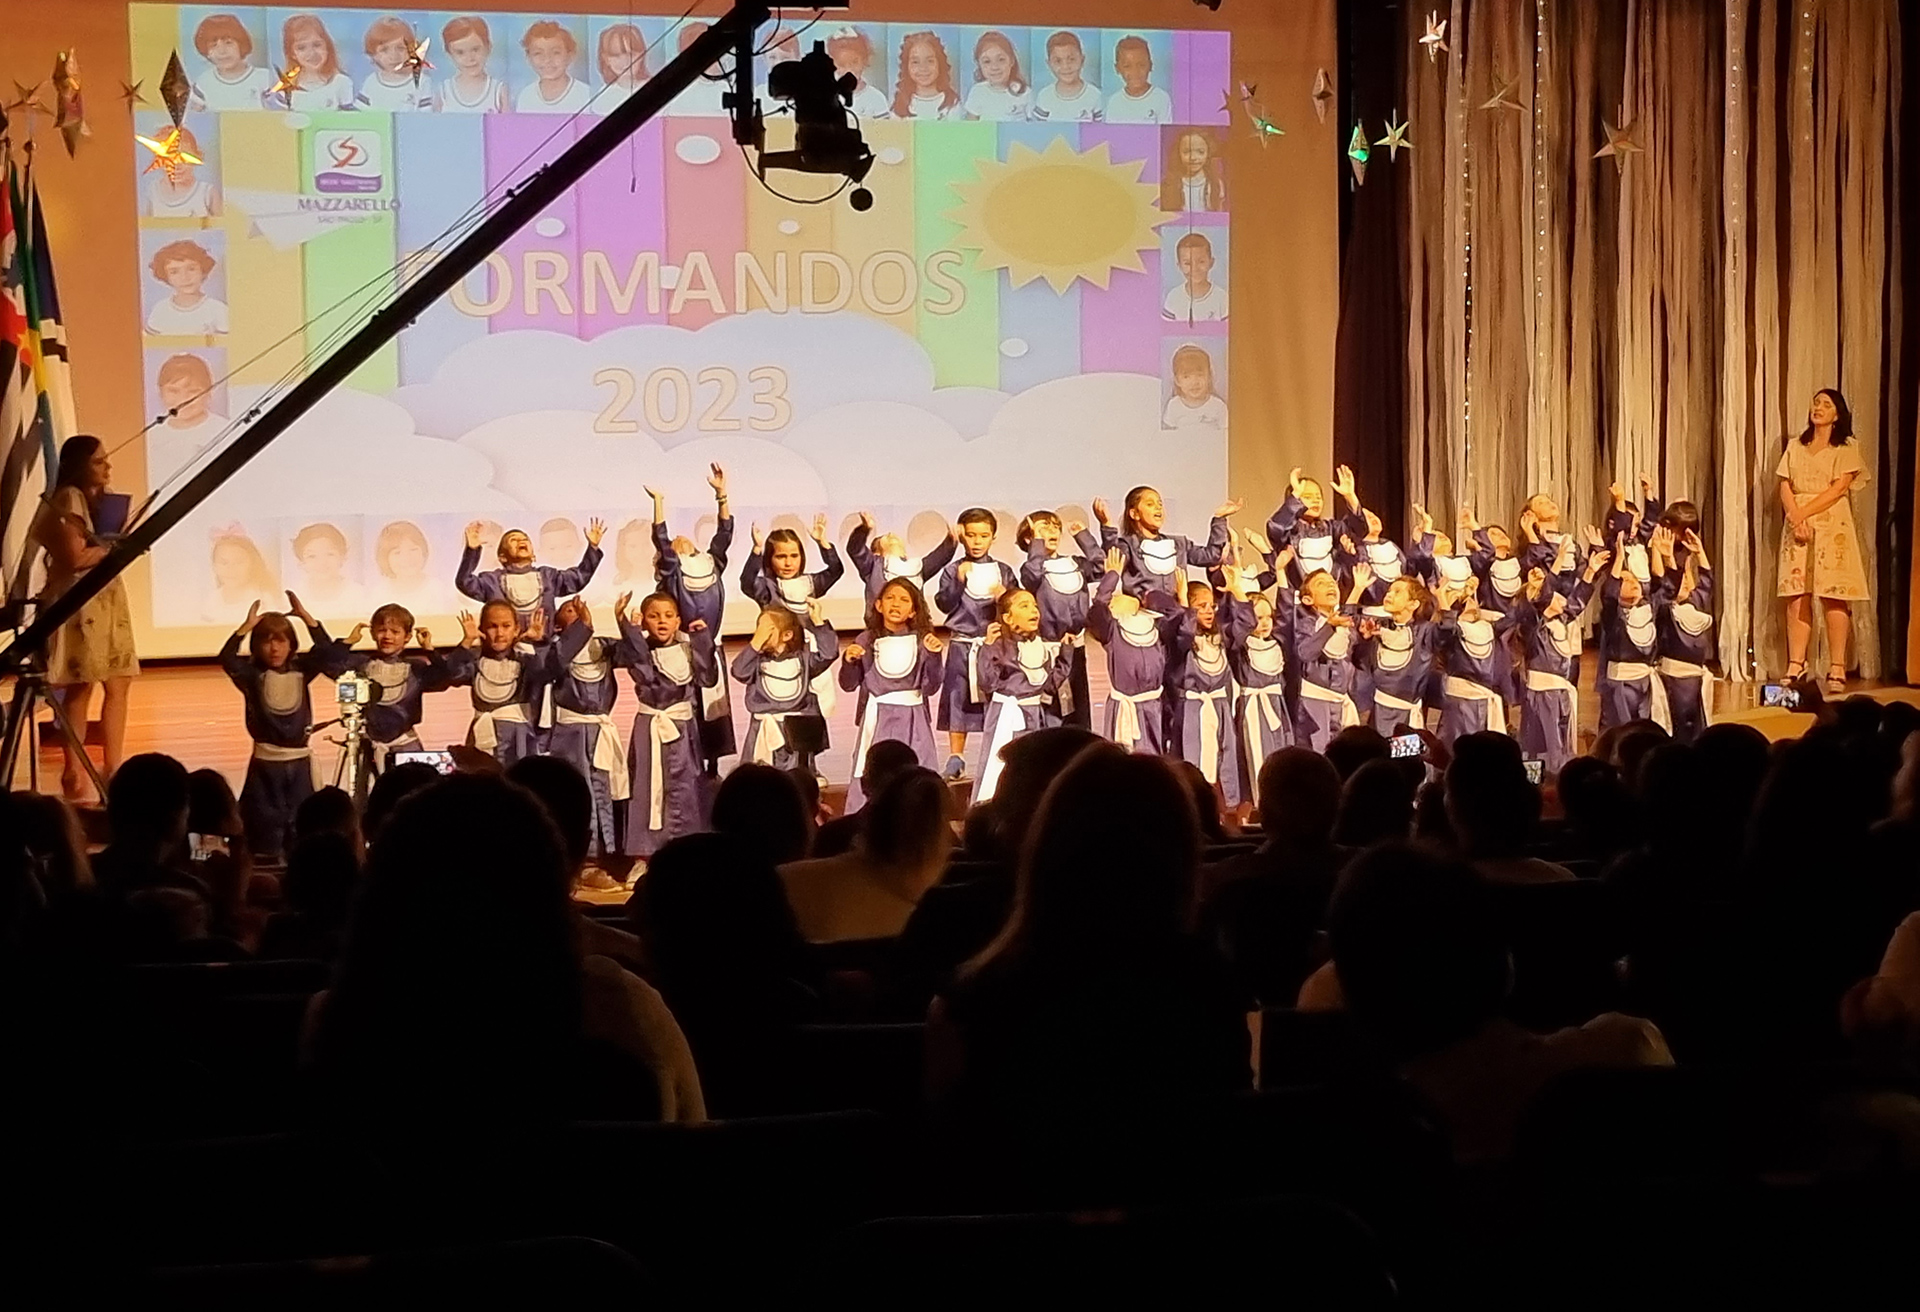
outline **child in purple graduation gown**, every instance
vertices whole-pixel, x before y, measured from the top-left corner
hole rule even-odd
[[[1412,508],[1419,527],[1408,552],[1408,570],[1423,581],[1431,593],[1436,595],[1444,589],[1454,591],[1464,588],[1473,576],[1472,560],[1469,555],[1456,554],[1453,541],[1446,533],[1436,532],[1432,516],[1416,502]]]
[[[387,603],[375,609],[368,625],[356,625],[346,638],[328,643],[323,660],[325,673],[336,679],[349,671],[361,673],[377,686],[377,694],[364,711],[363,755],[366,767],[360,776],[363,787],[384,771],[393,752],[421,750],[417,728],[424,714],[424,695],[448,688],[451,671],[444,655],[433,648],[429,634],[423,628],[417,632],[421,650],[409,651],[406,644],[416,633],[412,613],[396,603]],[[369,630],[375,649],[366,653],[351,651],[363,632]]]
[[[1365,537],[1367,529],[1350,468],[1342,466],[1336,470],[1334,485],[1348,505],[1346,514],[1329,518],[1323,489],[1316,479],[1304,477],[1297,466],[1290,472],[1290,494],[1267,522],[1266,538],[1274,549],[1293,548],[1291,583],[1304,594],[1302,586],[1306,577],[1320,569],[1330,572],[1338,589],[1340,577],[1350,565],[1342,559],[1340,537],[1357,542]]]
[[[1322,753],[1341,729],[1360,723],[1359,709],[1354,694],[1358,682],[1354,661],[1356,632],[1353,616],[1364,588],[1358,578],[1343,608],[1338,583],[1327,569],[1316,569],[1303,580],[1292,620],[1292,651],[1299,670],[1299,689],[1295,717],[1296,742]],[[1370,575],[1361,576],[1370,584]]]
[[[1088,614],[1088,632],[1106,647],[1110,689],[1102,734],[1125,750],[1159,755],[1164,753],[1167,740],[1163,699],[1173,633],[1181,618],[1176,598],[1156,591],[1140,599],[1120,592],[1124,559],[1117,545],[1107,550],[1105,571]]]
[[[875,604],[883,587],[894,579],[903,579],[918,591],[924,582],[937,576],[958,550],[959,534],[957,526],[930,552],[918,558],[908,557],[905,540],[895,532],[874,536],[875,522],[871,512],[862,511],[847,543],[847,558],[865,590],[865,604],[870,608]]]
[[[652,541],[656,551],[657,588],[673,597],[686,626],[699,619],[716,638],[721,633],[726,599],[724,574],[734,530],[723,467],[711,463],[708,483],[716,495],[716,524],[707,549],[701,552],[690,538],[668,534],[664,494],[646,488],[653,505]],[[695,711],[699,718],[698,730],[708,775],[716,773],[719,759],[737,751],[728,685],[723,664],[715,683],[703,689]]]
[[[1001,749],[1026,733],[1060,724],[1058,700],[1070,685],[1075,641],[1071,633],[1049,641],[1041,631],[1041,608],[1035,596],[1024,588],[1002,593],[997,604],[997,619],[989,625],[979,659],[982,690],[990,698],[983,733],[984,744],[974,801],[987,801],[994,795],[1002,768]]]
[[[304,653],[287,614],[261,611],[257,599],[218,653],[223,669],[243,697],[245,727],[253,746],[239,803],[250,851],[259,858],[278,859],[286,848],[297,807],[314,792],[313,760],[308,741],[313,721],[308,685],[325,671],[331,638],[294,595],[288,592],[291,614],[303,621],[313,646]],[[243,638],[249,654],[239,655]]]
[[[1602,634],[1607,663],[1599,690],[1601,705],[1599,732],[1636,720],[1648,719],[1672,731],[1663,682],[1658,678],[1658,623],[1654,601],[1634,572],[1627,548],[1630,544],[1624,534],[1616,540],[1611,584],[1602,594]]]
[[[467,745],[490,754],[503,768],[524,757],[540,754],[539,707],[547,683],[548,667],[540,646],[546,637],[543,613],[537,607],[531,612],[527,627],[523,629],[513,606],[502,599],[484,604],[477,622],[471,612],[461,612],[464,644],[448,655],[449,685],[470,687],[474,717],[467,736]]]
[[[1702,543],[1695,531],[1687,529],[1679,541],[1686,548],[1684,566],[1676,563],[1676,534],[1664,525],[1655,531],[1650,546],[1650,565],[1656,580],[1656,618],[1658,633],[1658,675],[1664,688],[1674,738],[1681,742],[1694,742],[1711,722],[1713,574]]]
[[[995,516],[985,508],[971,507],[957,517],[963,554],[942,570],[935,600],[945,615],[952,639],[948,646],[938,725],[948,735],[949,757],[943,774],[951,780],[966,776],[966,737],[985,728],[985,695],[979,683],[978,656],[999,595],[1018,586],[1017,574],[1011,567],[989,555],[998,528]]]
[[[589,855],[599,857],[620,851],[618,816],[631,792],[626,752],[611,713],[617,696],[616,671],[620,644],[594,636],[591,611],[578,597],[562,601],[556,612],[561,629],[556,642],[546,645],[547,674],[554,710],[554,723],[548,738],[547,754],[571,762],[588,782],[594,803]],[[629,597],[624,595],[616,604],[616,613],[624,613]]]
[[[702,619],[692,620],[690,632],[683,633],[677,603],[663,591],[644,598],[637,618],[619,605],[622,639],[619,658],[632,677],[639,704],[629,743],[630,792],[624,826],[624,850],[629,856],[649,857],[673,838],[707,829],[711,800],[697,728],[697,707],[702,690],[719,677],[714,634]]]
[[[1175,595],[1186,565],[1211,569],[1221,564],[1229,538],[1227,518],[1241,509],[1241,503],[1228,501],[1216,509],[1211,520],[1206,544],[1196,544],[1182,535],[1164,535],[1165,508],[1160,493],[1150,486],[1136,486],[1126,494],[1121,531],[1115,543],[1122,552],[1123,563],[1121,590],[1131,596],[1140,597],[1153,590]],[[1096,502],[1097,509],[1104,511],[1104,503]]]
[[[1583,640],[1575,625],[1591,599],[1597,575],[1611,554],[1602,550],[1590,556],[1578,583],[1567,585],[1574,548],[1570,536],[1563,538],[1553,562],[1556,567],[1553,575],[1537,566],[1530,568],[1527,583],[1513,607],[1524,663],[1520,742],[1524,758],[1543,760],[1546,775],[1555,776],[1577,753],[1579,659]]]
[[[1480,594],[1487,599],[1487,608],[1504,614],[1524,584],[1524,570],[1520,557],[1515,553],[1511,537],[1502,526],[1495,524],[1481,526],[1469,510],[1462,509],[1462,540],[1471,544],[1469,556],[1473,572],[1485,582]]]
[[[869,751],[877,741],[892,740],[908,744],[921,766],[933,771],[940,763],[927,702],[939,689],[944,671],[944,645],[933,633],[929,609],[920,588],[909,578],[894,578],[883,584],[866,617],[866,629],[841,652],[840,684],[844,691],[859,693],[857,708],[859,727],[854,748],[853,772],[847,792],[846,811],[858,811],[865,801],[862,779]]]
[[[1378,579],[1371,579],[1361,596],[1381,594],[1381,604],[1364,611],[1358,623],[1360,644],[1356,659],[1361,671],[1362,699],[1371,709],[1374,727],[1385,736],[1425,729],[1425,702],[1430,682],[1437,633],[1432,615],[1432,599],[1423,582],[1411,575],[1402,575],[1380,590]],[[1371,570],[1365,560],[1355,570],[1356,583]]]
[[[1274,558],[1274,572],[1279,581],[1276,599],[1246,588],[1245,570],[1234,568],[1227,575],[1230,600],[1226,609],[1228,650],[1238,691],[1236,721],[1242,746],[1241,770],[1243,795],[1253,796],[1259,770],[1271,753],[1294,744],[1293,723],[1285,692],[1287,650],[1280,634],[1291,624],[1294,595],[1285,578],[1291,552],[1283,550]]]
[[[1508,733],[1507,692],[1512,683],[1511,656],[1505,639],[1517,621],[1512,612],[1483,611],[1478,600],[1482,583],[1476,578],[1463,590],[1441,592],[1438,644],[1442,673],[1440,738],[1449,745],[1462,735],[1486,731]]]
[[[536,564],[531,538],[524,530],[512,529],[502,535],[496,549],[501,568],[477,573],[483,525],[477,520],[466,527],[466,545],[456,573],[455,586],[460,593],[480,603],[505,602],[513,611],[519,626],[525,630],[536,610],[540,613],[542,633],[554,633],[557,598],[574,595],[585,589],[603,557],[599,545],[604,532],[603,522],[593,518],[585,531],[587,546],[579,565],[569,570]]]
[[[732,663],[732,675],[744,685],[744,705],[750,719],[739,755],[742,761],[810,771],[824,735],[820,706],[812,686],[838,659],[836,635],[822,620],[818,600],[808,600],[806,629],[790,607],[776,601],[763,608],[752,637]]]
[[[799,535],[790,529],[774,529],[762,538],[758,525],[752,526],[754,553],[745,563],[741,580],[743,592],[763,608],[778,601],[799,619],[810,615],[815,602],[826,595],[844,575],[844,565],[827,535],[827,517],[817,512],[812,523],[812,535],[821,556],[822,568],[810,574],[804,572],[805,556]],[[837,688],[828,671],[837,655],[838,639],[827,629],[831,641],[818,649],[829,658],[810,679],[813,703],[809,712],[818,719],[811,729],[813,747],[806,755],[810,763],[814,751],[824,750],[829,743],[825,719],[833,714]],[[817,648],[817,620],[800,626],[804,641]]]
[[[1016,531],[1016,544],[1028,554],[1019,571],[1021,587],[1032,593],[1039,609],[1039,636],[1052,644],[1084,635],[1092,588],[1104,573],[1104,548],[1082,524],[1063,525],[1057,513],[1047,510],[1029,512]],[[1092,726],[1084,643],[1069,644],[1071,665],[1068,684],[1058,692],[1057,704],[1061,721],[1084,728]],[[1081,548],[1080,556],[1063,551],[1063,539],[1069,536]],[[1111,546],[1119,534],[1110,527],[1102,527]]]
[[[1356,546],[1357,563],[1364,563],[1371,570],[1373,582],[1361,599],[1364,606],[1377,607],[1384,603],[1387,592],[1397,580],[1411,575],[1412,571],[1407,553],[1396,543],[1383,535],[1383,522],[1373,510],[1364,508],[1361,513],[1366,529],[1365,535]]]
[[[1175,696],[1168,709],[1174,748],[1180,758],[1198,767],[1209,784],[1216,787],[1226,808],[1235,812],[1250,798],[1239,768],[1241,753],[1232,696],[1229,647],[1224,609],[1210,584],[1196,581],[1185,584],[1186,602],[1173,635],[1172,660],[1168,683]]]

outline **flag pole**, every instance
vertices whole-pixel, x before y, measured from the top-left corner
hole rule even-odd
[[[83,574],[0,653],[0,671],[21,668],[52,634],[226,481],[510,238],[727,54],[751,53],[752,34],[771,16],[767,3],[740,0],[655,75],[559,156],[512,191],[497,210],[399,291],[394,299],[248,427],[177,492],[111,548],[104,560]],[[736,85],[751,85],[751,70],[735,69]]]

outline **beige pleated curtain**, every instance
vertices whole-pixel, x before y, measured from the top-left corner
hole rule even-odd
[[[1449,528],[1460,505],[1511,528],[1524,497],[1541,490],[1561,500],[1568,526],[1598,523],[1610,481],[1631,489],[1644,472],[1664,497],[1698,502],[1717,582],[1720,655],[1726,676],[1744,680],[1782,667],[1785,641],[1775,578],[1781,519],[1774,468],[1816,388],[1837,385],[1848,397],[1870,482],[1853,501],[1870,578],[1876,577],[1876,507],[1890,503],[1879,473],[1891,415],[1899,319],[1897,185],[1890,129],[1898,120],[1898,0],[1456,0],[1436,10],[1448,23],[1449,53],[1408,60],[1405,109],[1414,126],[1409,194],[1408,487]],[[1874,678],[1881,664],[1874,605],[1855,605],[1854,666]],[[1596,155],[1611,129],[1627,133],[1624,166]],[[1425,10],[1408,10],[1410,44],[1426,30]]]

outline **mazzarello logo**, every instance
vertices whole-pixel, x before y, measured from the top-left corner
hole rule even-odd
[[[382,185],[381,138],[374,132],[362,129],[319,130],[313,136],[314,190],[319,193],[363,195],[379,191]]]

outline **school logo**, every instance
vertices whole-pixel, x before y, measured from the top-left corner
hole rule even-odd
[[[316,131],[312,136],[314,189],[318,193],[363,195],[379,191],[382,185],[381,139],[375,131],[362,129],[329,129]]]

